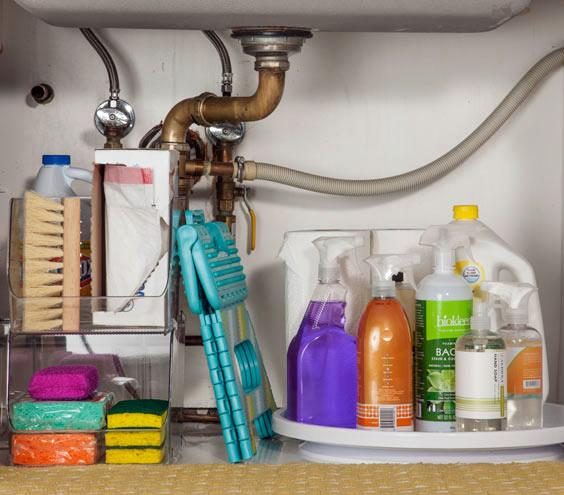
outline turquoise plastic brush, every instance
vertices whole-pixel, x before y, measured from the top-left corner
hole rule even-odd
[[[227,397],[227,402],[218,403],[218,412],[225,415],[229,414],[235,433],[238,447],[237,452],[227,441],[233,439],[231,430],[227,433],[226,443],[230,460],[234,462],[251,459],[256,451],[255,434],[262,438],[272,437],[271,420],[272,411],[275,407],[269,383],[262,361],[253,328],[244,304],[248,291],[244,272],[235,242],[226,225],[220,222],[205,223],[203,212],[198,210],[186,213],[187,225],[179,228],[177,234],[178,252],[188,304],[191,310],[200,316],[204,346],[216,397]],[[222,385],[224,394],[220,394]],[[222,378],[217,378],[218,371]]]

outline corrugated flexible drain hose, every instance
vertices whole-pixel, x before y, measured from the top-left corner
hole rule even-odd
[[[349,180],[326,177],[302,172],[285,167],[266,163],[249,161],[245,161],[245,177],[251,180],[256,179],[284,184],[292,187],[320,193],[348,196],[368,196],[410,191],[417,189],[447,174],[459,166],[485,143],[506,121],[542,81],[549,75],[564,64],[564,47],[550,53],[533,66],[490,115],[484,120],[480,126],[459,144],[439,158],[422,167],[403,174],[384,178],[364,180]]]

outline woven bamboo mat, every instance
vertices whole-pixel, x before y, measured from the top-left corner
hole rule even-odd
[[[552,462],[541,462],[532,464],[416,465],[336,465],[322,464],[252,465],[210,465],[118,466],[100,465],[87,467],[31,468],[0,468],[0,495],[108,495],[168,495],[233,494],[250,495],[259,493],[270,494],[306,495],[377,494],[404,495],[419,493],[432,495],[517,494],[539,495],[544,494],[564,494],[564,463]]]

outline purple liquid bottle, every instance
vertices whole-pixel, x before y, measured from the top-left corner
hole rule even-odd
[[[294,421],[319,425],[352,428],[356,428],[357,374],[356,339],[345,331],[344,326],[345,322],[346,290],[339,282],[340,272],[337,260],[344,252],[362,244],[362,239],[355,237],[322,237],[313,241],[320,253],[319,281],[297,333],[289,345],[287,356],[287,404],[286,417]]]
[[[356,349],[356,339],[344,331],[344,317],[345,303],[340,301],[332,302],[311,301],[297,334],[292,341],[288,349],[287,364],[288,395],[286,416],[293,421],[328,426],[355,428],[356,424],[357,380]]]

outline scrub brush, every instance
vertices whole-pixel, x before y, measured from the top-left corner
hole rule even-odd
[[[61,328],[68,331],[78,331],[80,322],[80,310],[78,298],[80,294],[80,198],[64,198],[63,202],[45,198],[34,192],[26,192],[24,198],[23,280],[22,292],[25,300],[23,314],[23,331],[47,331]]]

